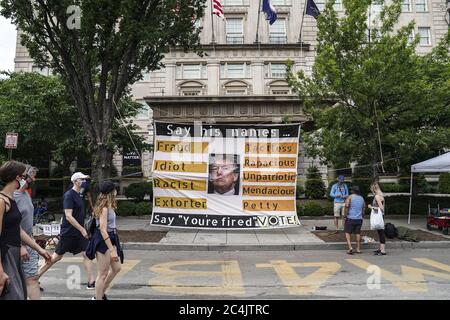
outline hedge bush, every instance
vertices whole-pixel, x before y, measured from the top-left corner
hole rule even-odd
[[[318,199],[322,199],[324,196],[326,189],[320,173],[317,167],[313,166],[309,168],[308,167],[307,179],[305,185],[305,194],[306,198]]]
[[[441,173],[439,177],[439,192],[445,194],[450,194],[450,173]]]
[[[325,210],[319,203],[315,202],[307,202],[303,204],[299,202],[297,202],[297,215],[300,216],[322,216],[325,214]]]
[[[450,197],[441,197],[418,196],[412,198],[412,214],[425,215],[428,213],[428,206],[430,205],[431,208],[436,208],[439,204],[440,208],[450,208]],[[395,196],[393,197],[385,197],[385,211],[387,215],[407,215],[409,210],[409,196]]]
[[[385,184],[380,184],[380,187],[383,192],[388,193],[395,193],[408,192],[409,194],[409,186],[402,184],[391,183],[387,183]]]
[[[148,201],[144,201],[144,202],[137,203],[135,206],[135,214],[136,216],[149,215],[152,213],[152,203]]]
[[[130,216],[135,214],[136,210],[136,205],[134,202],[130,201],[119,201],[118,203],[117,214],[120,216]]]
[[[297,184],[296,189],[296,198],[298,199],[302,197],[303,195],[304,197],[305,191],[304,187],[303,187],[299,184]]]
[[[124,193],[127,198],[128,199],[132,199],[136,202],[140,202],[143,201],[146,195],[149,195],[151,201],[153,198],[153,192],[152,183],[150,182],[142,182],[140,183],[134,183],[130,184],[127,188],[126,187]]]

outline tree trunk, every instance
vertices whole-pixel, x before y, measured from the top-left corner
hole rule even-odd
[[[111,169],[113,156],[113,152],[105,145],[99,145],[95,151],[92,164],[92,180],[95,184],[99,185],[103,181],[111,177]]]

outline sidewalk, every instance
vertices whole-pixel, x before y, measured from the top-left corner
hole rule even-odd
[[[346,247],[341,243],[327,243],[315,236],[310,230],[315,226],[326,226],[328,230],[334,230],[333,217],[307,218],[300,218],[302,226],[270,230],[210,230],[170,228],[150,226],[150,215],[139,218],[118,218],[118,230],[169,231],[159,243],[126,243],[124,247],[128,249],[157,250],[192,250],[215,251],[219,250],[230,251],[238,251],[263,250],[267,251],[280,250],[324,250],[337,249],[342,250]],[[388,242],[387,246],[392,249],[397,248],[450,248],[450,236],[443,236],[441,231],[436,230],[430,231],[426,230],[425,217],[413,217],[409,226],[407,222],[407,216],[387,218],[385,222],[390,222],[397,226],[404,226],[412,229],[421,230],[445,237],[449,241],[425,241],[414,243],[401,241],[395,242]],[[365,218],[363,226],[364,231],[370,229],[369,220]],[[378,244],[364,244],[363,249],[377,248]]]

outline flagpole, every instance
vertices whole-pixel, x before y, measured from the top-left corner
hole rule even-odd
[[[215,43],[215,39],[214,22],[213,5],[213,0],[210,1],[211,5],[211,17],[212,33],[212,41],[213,47]]]
[[[260,20],[261,10],[262,0],[259,0],[258,16],[257,21],[256,39],[255,43],[260,43],[259,38],[259,30]]]
[[[307,5],[307,1],[309,0],[305,0],[304,10],[303,10],[301,26],[300,27],[299,37],[299,41],[301,45],[302,48],[302,38],[303,24],[305,16],[306,9]]]

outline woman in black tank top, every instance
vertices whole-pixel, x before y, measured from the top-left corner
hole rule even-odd
[[[13,192],[21,186],[24,178],[25,165],[19,162],[13,161],[9,161],[0,167],[0,180],[4,186],[0,193],[0,296],[0,300],[27,300],[26,284],[21,264],[21,256],[20,251],[22,242],[34,249],[46,259],[50,259],[50,254],[44,250],[25,232],[20,227],[22,216],[13,197]]]

